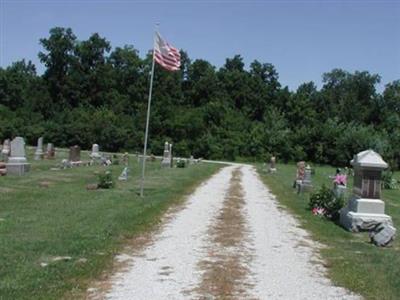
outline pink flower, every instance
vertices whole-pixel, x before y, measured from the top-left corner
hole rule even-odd
[[[347,183],[347,175],[343,175],[340,174],[336,175],[334,179],[334,183],[338,184],[339,185],[346,185]]]

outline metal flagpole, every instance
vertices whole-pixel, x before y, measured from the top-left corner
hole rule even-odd
[[[144,184],[145,178],[145,166],[147,151],[147,147],[148,135],[149,125],[150,111],[152,95],[153,81],[154,76],[155,58],[154,60],[155,53],[154,46],[155,40],[155,36],[154,34],[153,51],[152,66],[149,93],[148,101],[147,116],[146,122],[145,137],[143,154],[142,163],[142,173],[140,191],[140,196],[143,197]],[[156,24],[156,28],[155,31],[157,32],[158,28],[158,24]]]

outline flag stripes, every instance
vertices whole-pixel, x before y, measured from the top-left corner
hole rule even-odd
[[[170,71],[175,71],[180,69],[180,55],[179,50],[175,48],[162,39],[157,31],[155,38],[154,49],[154,58],[156,62],[164,68]]]

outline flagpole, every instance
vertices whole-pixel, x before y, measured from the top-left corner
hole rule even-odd
[[[149,126],[150,110],[152,97],[153,81],[154,75],[155,59],[154,40],[153,43],[153,55],[152,62],[151,75],[149,91],[148,102],[147,115],[146,122],[145,137],[143,154],[142,163],[142,173],[140,191],[140,196],[143,197],[144,184],[145,178],[145,165],[146,161],[148,136]],[[155,32],[156,31],[157,33],[158,28],[158,24],[156,24]],[[154,39],[155,41],[155,37],[154,35]]]

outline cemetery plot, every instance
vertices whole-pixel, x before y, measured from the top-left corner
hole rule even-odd
[[[23,176],[0,176],[0,298],[9,299],[59,299],[64,296],[69,299],[75,299],[80,296],[80,291],[85,291],[89,280],[100,274],[125,240],[157,223],[163,212],[173,204],[180,203],[183,195],[218,169],[219,165],[200,164],[184,169],[174,168],[162,169],[159,160],[153,163],[149,161],[146,175],[145,198],[141,199],[137,194],[139,185],[139,165],[134,157],[129,158],[129,175],[126,181],[117,181],[126,164],[104,167],[100,165],[75,167],[64,169],[55,166],[68,157],[70,151],[57,149],[56,159],[34,161],[36,147],[27,150],[27,161],[31,163],[30,171]],[[116,185],[113,189],[86,190],[88,184],[97,183],[98,173],[110,169]],[[89,152],[80,151],[80,160],[90,160]],[[51,146],[50,153],[54,150]]]

